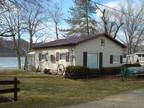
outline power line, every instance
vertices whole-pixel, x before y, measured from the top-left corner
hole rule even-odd
[[[120,10],[110,7],[100,3],[93,1],[92,1],[95,5],[99,5],[104,7],[118,12],[125,15],[125,14],[128,15],[129,15],[129,14]],[[143,18],[139,18],[133,15],[130,15],[130,17],[135,17],[137,19],[144,20]]]
[[[92,1],[97,5],[99,5],[113,10],[118,12],[122,13],[122,11],[116,9],[105,5],[97,2]]]

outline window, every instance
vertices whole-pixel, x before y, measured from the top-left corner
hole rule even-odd
[[[48,61],[48,53],[45,54],[39,53],[39,61],[45,60]]]
[[[87,53],[87,67],[92,68],[97,68],[98,66],[98,54],[96,53]]]
[[[68,51],[66,54],[66,61],[69,62],[69,55],[70,55]]]
[[[103,39],[101,39],[101,46],[105,46],[105,40]]]
[[[120,62],[120,56],[116,55],[114,55],[113,58],[113,64],[121,63]]]
[[[60,53],[60,58],[61,60],[65,60],[66,58],[66,53]]]
[[[45,55],[43,54],[41,54],[41,59],[44,60],[45,59]]]
[[[50,55],[51,62],[54,63],[55,63],[56,59],[54,55]]]
[[[118,55],[110,55],[110,64],[117,64],[121,62],[122,62],[122,56]]]
[[[67,53],[62,53],[58,54],[60,55],[60,60],[67,60],[65,61],[69,62],[69,52],[65,52]]]
[[[39,53],[39,61],[41,61],[42,57],[41,59],[41,55],[43,54]]]
[[[59,52],[56,52],[56,61],[59,61]]]
[[[46,53],[45,56],[45,60],[48,61],[48,53]]]

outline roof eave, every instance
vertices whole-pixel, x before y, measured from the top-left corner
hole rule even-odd
[[[50,48],[63,47],[69,47],[77,45],[75,44],[67,44],[63,45],[59,45],[51,46],[37,47],[32,48],[34,49],[41,49]]]
[[[127,48],[128,47],[117,40],[106,34],[105,35],[106,37],[113,41],[117,44],[123,48]]]

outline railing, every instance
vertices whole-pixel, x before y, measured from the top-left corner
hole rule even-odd
[[[9,93],[14,93],[14,101],[17,101],[18,99],[18,91],[20,91],[19,87],[18,89],[18,84],[20,84],[19,80],[16,79],[18,78],[14,78],[14,80],[4,80],[0,81],[0,85],[13,85],[13,88],[0,89],[0,94]]]

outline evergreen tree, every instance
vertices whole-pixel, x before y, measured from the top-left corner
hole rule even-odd
[[[75,0],[74,3],[74,7],[70,8],[69,14],[70,12],[70,16],[67,20],[66,18],[66,22],[70,25],[71,28],[69,29],[63,30],[67,32],[67,35],[79,34],[83,33],[87,33],[89,35],[91,33],[97,32],[96,31],[96,21],[95,21],[93,16],[96,12],[96,8],[95,7],[91,1],[92,0]]]

